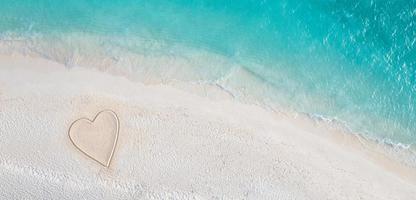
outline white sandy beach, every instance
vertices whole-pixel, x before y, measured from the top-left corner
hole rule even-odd
[[[328,130],[302,118],[294,119],[258,106],[240,103],[220,93],[214,98],[201,96],[197,93],[179,89],[173,85],[159,84],[148,85],[119,76],[91,69],[76,67],[69,69],[60,64],[40,58],[4,55],[0,59],[0,199],[295,199],[348,199],[407,200],[416,199],[416,170],[372,152],[352,136]],[[120,130],[118,142],[111,165],[108,169],[80,153],[70,142],[67,132],[71,122],[82,117],[93,118],[97,112],[104,109],[114,110],[120,118]]]

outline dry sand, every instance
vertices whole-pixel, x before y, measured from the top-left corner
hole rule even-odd
[[[44,59],[20,56],[0,56],[0,199],[201,199],[348,199],[407,200],[416,199],[415,170],[371,151],[352,137],[317,126],[306,119],[293,119],[257,106],[240,103],[230,98],[209,98],[166,84],[147,85],[107,73],[81,68],[67,69],[62,65]],[[93,118],[97,112],[104,109],[114,110],[120,118],[120,128],[119,139],[111,165],[108,169],[79,152],[68,139],[67,131],[73,121],[82,117]]]

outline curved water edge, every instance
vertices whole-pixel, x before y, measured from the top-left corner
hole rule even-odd
[[[148,82],[177,79],[189,82],[216,84],[229,91],[237,98],[256,101],[303,113],[313,113],[345,122],[349,128],[368,137],[410,146],[416,143],[416,46],[416,0],[379,1],[375,0],[300,1],[280,0],[266,0],[262,1],[242,0],[237,4],[233,1],[192,1],[184,0],[162,1],[129,0],[125,1],[74,1],[25,0],[18,3],[6,0],[0,8],[0,37],[3,44],[8,47],[29,54],[34,54],[72,66],[94,66],[106,71],[112,71]]]
[[[320,113],[308,113],[302,108],[293,103],[291,98],[287,98],[279,87],[265,79],[260,75],[246,67],[242,63],[218,54],[204,50],[187,47],[176,44],[168,44],[154,40],[148,40],[137,38],[122,39],[118,41],[108,37],[99,37],[81,33],[62,36],[54,38],[32,35],[28,37],[17,37],[12,34],[2,35],[0,41],[0,54],[20,54],[29,56],[40,57],[63,64],[68,68],[77,67],[95,68],[110,73],[124,76],[136,81],[151,84],[167,84],[172,85],[172,81],[178,80],[187,84],[193,84],[192,91],[198,90],[197,94],[213,98],[222,92],[220,96],[234,99],[244,103],[254,104],[292,119],[303,117],[315,124],[326,127],[336,133],[347,133],[357,138],[363,145],[400,161],[412,167],[416,167],[416,147],[413,142],[403,143],[390,137],[379,137],[383,134],[373,133],[359,127],[351,126],[349,121]],[[135,48],[131,49],[122,45],[115,45],[133,40],[141,49]],[[174,87],[184,90],[190,90],[189,86],[174,84]],[[301,106],[313,106],[321,100],[316,96],[310,104]],[[253,62],[246,62],[250,65],[261,65]],[[216,90],[221,92],[208,92],[207,86],[210,91]],[[110,39],[114,42],[107,43]],[[304,95],[301,90],[299,95]],[[357,113],[352,113],[353,118]]]

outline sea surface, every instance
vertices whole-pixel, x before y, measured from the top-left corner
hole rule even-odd
[[[163,1],[157,0],[144,1],[140,0],[0,0],[0,43],[2,52],[18,51],[22,53],[39,55],[64,64],[70,68],[74,66],[98,67],[102,70],[120,71],[142,79],[153,75],[164,81],[177,79],[190,82],[212,84],[220,87],[233,95],[237,99],[250,99],[255,102],[340,123],[353,132],[378,141],[408,147],[416,147],[416,0],[252,0],[208,0],[204,1],[178,0]]]

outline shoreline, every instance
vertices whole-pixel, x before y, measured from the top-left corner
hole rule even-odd
[[[104,50],[98,48],[102,40],[112,40],[108,37],[99,37],[77,33],[65,36],[72,39],[64,42],[58,39],[49,41],[41,36],[30,38],[13,39],[18,37],[11,35],[0,40],[0,55],[6,55],[27,56],[35,58],[40,58],[59,63],[68,68],[78,67],[95,70],[126,78],[132,81],[142,83],[146,85],[170,85],[176,88],[200,95],[204,97],[216,99],[234,99],[243,103],[259,105],[266,109],[290,116],[305,115],[315,121],[329,121],[341,131],[357,135],[373,142],[382,143],[388,146],[392,145],[396,148],[412,151],[412,160],[401,160],[416,168],[416,146],[412,143],[407,143],[400,139],[387,137],[383,139],[377,136],[379,132],[374,132],[359,129],[348,122],[338,118],[309,112],[299,112],[288,102],[291,100],[265,96],[265,93],[273,93],[268,82],[264,82],[258,75],[221,55],[203,50],[199,51],[196,47],[178,46],[173,47],[162,42],[135,38],[135,42],[139,41],[147,48],[140,49],[140,53],[124,52],[119,52],[120,48],[109,54]],[[168,51],[178,51],[182,53],[187,52],[183,55],[178,54],[146,55],[145,51],[155,52],[168,47]],[[75,50],[70,48],[73,41],[77,45],[88,43],[86,50]],[[214,66],[210,66],[201,73],[197,71],[208,62],[212,62]],[[232,65],[231,69],[223,71],[215,65]],[[54,43],[58,43],[56,47],[50,48]],[[250,85],[238,82],[249,82]],[[228,76],[234,76],[230,81]],[[152,44],[158,47],[151,48]],[[168,64],[169,68],[163,67]],[[136,70],[135,66],[140,66]],[[280,90],[279,95],[283,95]],[[188,55],[193,53],[197,55]]]
[[[415,196],[416,180],[416,169],[405,165],[385,155],[377,154],[377,143],[366,139],[369,149],[354,135],[341,130],[333,130],[325,124],[318,124],[305,115],[292,119],[280,113],[267,110],[257,105],[251,105],[238,102],[223,93],[213,90],[207,95],[215,98],[207,98],[191,92],[200,89],[179,81],[175,85],[153,84],[148,85],[94,70],[75,67],[69,70],[59,63],[40,58],[1,55],[0,60],[0,101],[7,106],[0,110],[6,114],[0,116],[6,122],[0,129],[6,132],[2,139],[3,143],[12,142],[11,147],[3,147],[0,156],[0,170],[7,175],[11,182],[32,181],[19,176],[12,170],[7,171],[6,165],[9,159],[17,152],[16,161],[20,165],[40,170],[70,173],[75,177],[90,179],[89,174],[124,180],[140,180],[140,185],[150,185],[152,191],[162,190],[167,185],[166,191],[184,191],[185,198],[192,196],[190,191],[195,191],[196,196],[208,197],[217,194],[232,198],[242,197],[243,191],[237,187],[229,186],[224,176],[247,187],[258,184],[271,189],[266,191],[246,190],[254,197],[267,197],[267,194],[278,194],[277,188],[285,188],[282,193],[287,198],[296,193],[297,197],[336,197],[340,199],[352,197],[397,199]],[[79,116],[91,116],[106,105],[121,112],[122,119],[126,120],[126,135],[118,145],[119,156],[116,155],[115,165],[108,171],[102,170],[75,152],[63,141],[56,141],[62,148],[53,145],[53,141],[45,138],[46,143],[56,148],[54,153],[42,148],[38,151],[47,155],[41,162],[28,158],[17,148],[20,144],[8,138],[20,128],[8,115],[25,118],[23,130],[32,131],[29,127],[36,127],[37,123],[46,122],[36,118],[36,114],[50,113],[44,117],[54,123],[45,123],[42,130],[49,130],[55,128],[58,133],[66,128],[66,123]],[[176,171],[185,176],[185,172],[181,168],[191,165],[190,174],[202,176],[193,183],[198,186],[190,186],[183,180],[161,177],[159,182],[147,176],[145,172],[152,174],[152,168],[157,166],[165,159],[182,167],[172,168],[167,165],[158,170],[163,174]],[[252,169],[260,180],[250,183],[237,172],[248,170],[240,167],[249,167],[246,177]],[[134,151],[152,164],[141,169],[140,160],[128,161],[129,155]],[[201,158],[189,156],[198,148],[189,143],[194,142],[209,146],[202,148]],[[64,165],[55,163],[52,167],[46,163],[59,154],[64,153]],[[161,127],[165,119],[170,122],[173,130],[180,131],[163,135],[169,127]],[[205,189],[204,175],[214,176],[208,186],[214,188],[211,192]],[[27,136],[30,140],[25,140],[24,132],[18,132],[18,141],[28,141],[43,135]],[[231,164],[225,166],[225,174],[218,165],[225,160]],[[330,185],[337,181],[348,180],[352,183],[338,183],[339,187]],[[153,154],[153,149],[145,147],[154,147],[166,155]],[[342,196],[353,191],[359,191],[358,196]],[[177,142],[172,146],[161,140],[170,139]],[[146,127],[138,126],[137,121],[145,122],[150,119]],[[256,152],[252,154],[241,144],[246,144]],[[68,166],[82,168],[81,173],[73,171]],[[23,149],[37,150],[29,144],[25,144]],[[45,104],[38,107],[32,104],[31,100]],[[282,177],[280,173],[288,171],[291,176]],[[177,85],[190,87],[192,89],[177,89]],[[361,188],[353,183],[370,184]],[[140,131],[140,136],[135,135],[135,125]],[[180,140],[172,138],[168,134],[184,138]],[[161,136],[147,131],[155,129]],[[324,188],[314,182],[328,184]],[[59,111],[59,103],[63,104],[63,111]],[[179,153],[174,156],[170,154],[168,150]],[[378,191],[380,196],[372,196],[374,191]],[[236,116],[226,112],[235,112],[241,114]],[[403,188],[393,187],[399,182]],[[128,137],[135,138],[134,143],[130,142]],[[204,172],[201,168],[207,168],[209,172]],[[139,170],[139,176],[135,175],[135,170]],[[273,176],[268,178],[271,169]],[[220,186],[229,188],[223,191]],[[347,160],[339,158],[342,154]],[[265,156],[263,161],[258,155]],[[243,116],[249,112],[252,116]],[[156,119],[156,128],[152,125]],[[375,189],[371,184],[378,184]],[[209,147],[217,145],[218,149]],[[219,158],[210,156],[218,154]],[[228,146],[235,151],[230,152]],[[207,165],[199,165],[197,161]],[[314,166],[310,170],[307,165]],[[393,189],[391,193],[385,189]],[[236,177],[228,176],[234,173]],[[55,135],[56,139],[63,139]],[[135,178],[128,178],[130,174]],[[296,185],[303,186],[296,189]],[[110,85],[107,80],[112,80]],[[214,138],[209,137],[214,133]],[[169,98],[170,102],[163,98]]]

